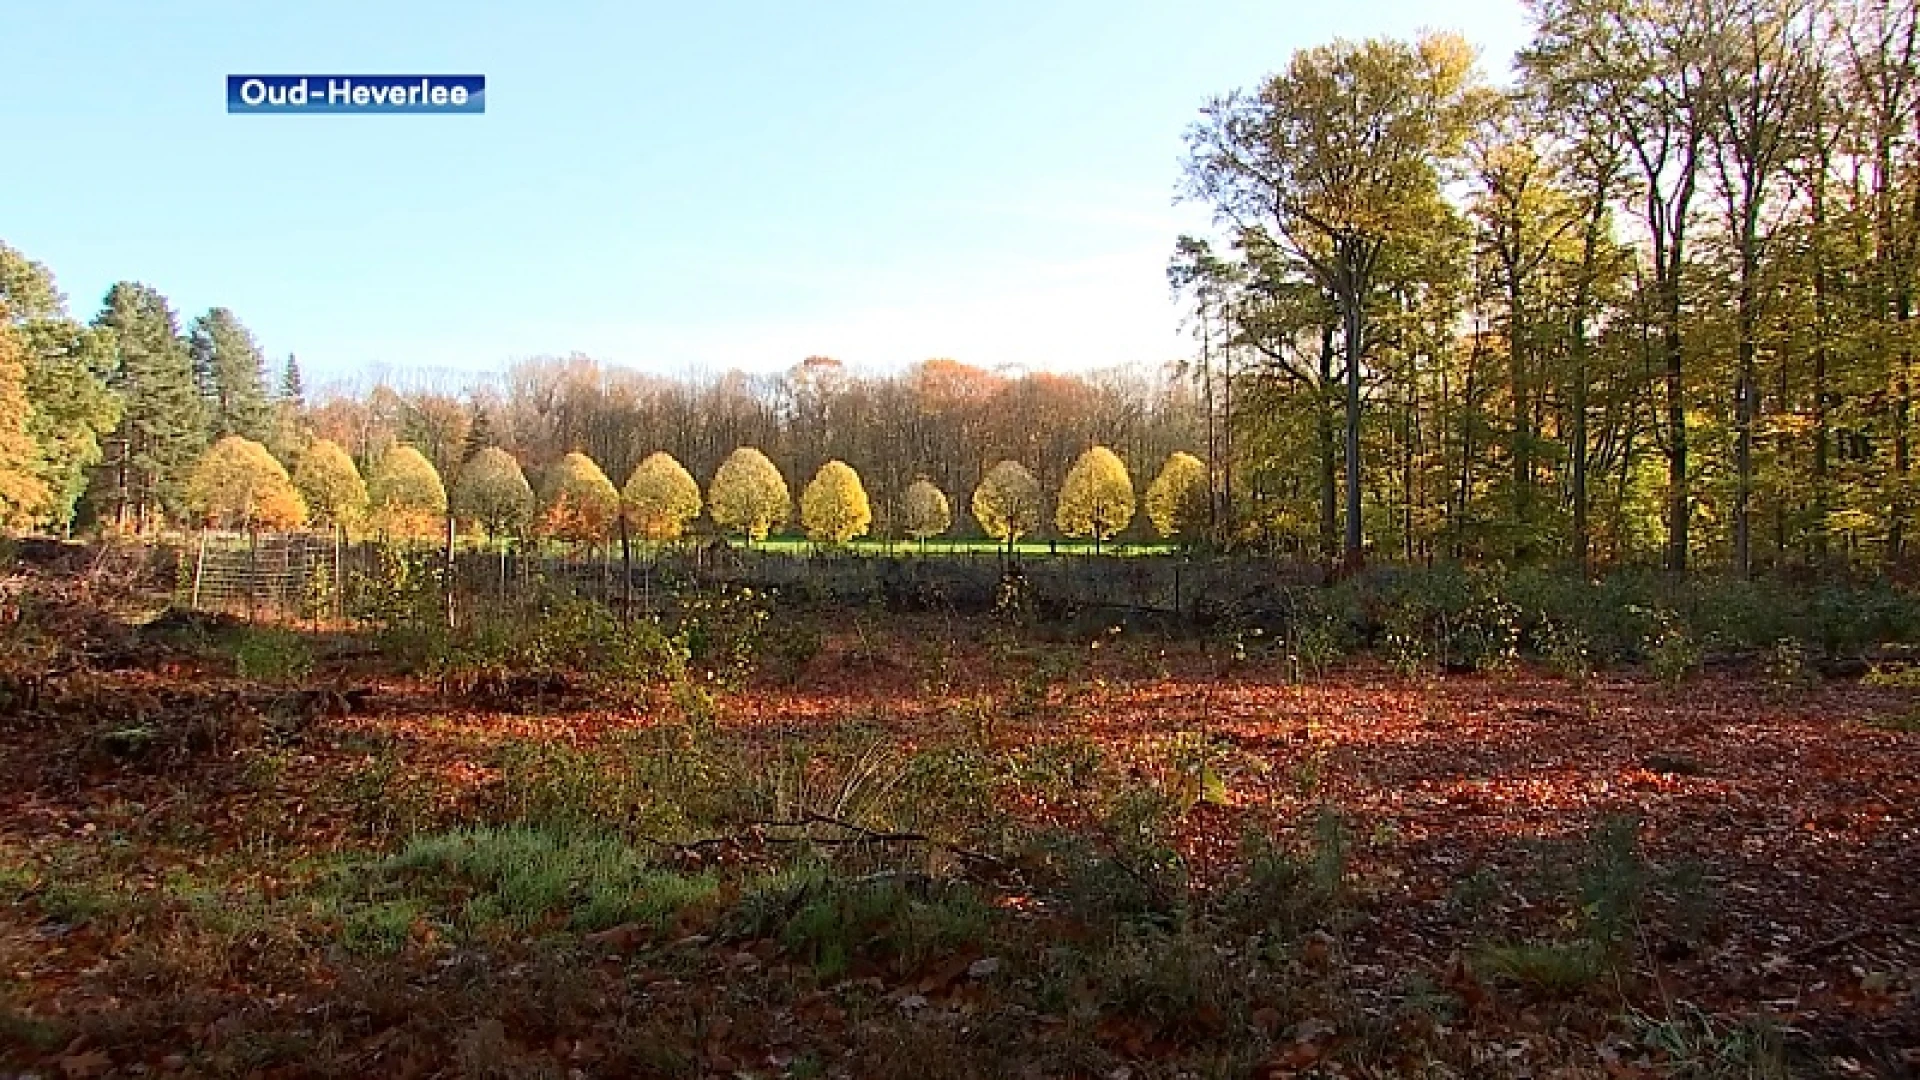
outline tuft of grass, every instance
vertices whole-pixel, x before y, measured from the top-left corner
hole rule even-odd
[[[990,911],[978,895],[965,885],[917,875],[881,874],[853,879],[835,875],[822,865],[809,863],[779,871],[748,887],[732,915],[732,932],[747,938],[775,938],[789,954],[812,965],[823,978],[837,977],[862,961],[901,975],[912,971],[929,960],[986,937]]]
[[[1873,715],[1866,720],[1867,725],[1877,729],[1898,734],[1913,734],[1920,733],[1920,710],[1899,715]]]
[[[401,887],[414,895],[466,896],[461,920],[475,930],[496,923],[521,931],[554,921],[583,932],[624,924],[664,925],[681,912],[712,897],[719,885],[711,875],[688,875],[653,867],[637,850],[609,835],[515,827],[468,829],[416,838],[402,852],[376,865],[373,872],[377,882]]]
[[[248,627],[232,645],[230,651],[236,675],[241,678],[285,685],[298,683],[310,674],[314,666],[314,656],[306,641],[299,634],[281,627]]]
[[[418,898],[405,898],[346,908],[339,929],[341,941],[348,951],[359,955],[376,957],[397,954],[409,939],[417,922],[425,913],[425,906]]]
[[[1595,985],[1611,970],[1605,949],[1593,941],[1581,940],[1572,942],[1498,943],[1481,946],[1474,954],[1472,966],[1483,975],[1505,980],[1531,990],[1555,996],[1577,994]]]
[[[1641,1045],[1665,1058],[1665,1075],[1688,1080],[1786,1080],[1792,1073],[1787,1062],[1783,1034],[1778,1025],[1763,1017],[1747,1017],[1729,1021],[1719,1019],[1694,1006],[1683,1002],[1672,1008],[1664,1019],[1636,1013],[1630,1017]]]
[[[1265,834],[1250,832],[1241,841],[1243,871],[1219,900],[1221,912],[1242,929],[1291,937],[1327,923],[1338,910],[1342,898],[1346,856],[1344,827],[1332,813],[1323,813],[1316,824],[1314,845],[1302,855],[1283,849]]]

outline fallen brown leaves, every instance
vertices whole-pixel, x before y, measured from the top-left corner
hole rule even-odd
[[[1364,664],[1302,686],[1256,666],[1228,671],[1187,645],[1158,646],[1152,675],[1111,644],[1048,694],[1037,714],[1000,724],[986,737],[1011,747],[1070,737],[1091,740],[1137,784],[1164,784],[1167,739],[1196,733],[1220,746],[1221,798],[1195,801],[1174,836],[1200,890],[1236,871],[1244,833],[1302,836],[1320,807],[1335,807],[1348,823],[1354,915],[1339,935],[1305,939],[1295,963],[1381,1015],[1300,1019],[1268,1006],[1250,1017],[1265,1046],[1255,1076],[1368,1075],[1352,1064],[1356,1028],[1420,1022],[1436,1046],[1455,1039],[1477,1075],[1656,1076],[1666,1059],[1622,1040],[1616,1017],[1684,1002],[1718,1016],[1767,1015],[1833,1059],[1887,1072],[1920,1057],[1920,738],[1867,723],[1912,707],[1898,692],[1831,684],[1780,701],[1739,680],[1712,677],[1675,691],[1617,676],[1578,688],[1533,674],[1406,681]],[[866,975],[781,998],[789,960],[772,942],[731,950],[688,938],[671,972],[637,965],[660,935],[629,923],[584,938],[604,957],[569,983],[530,955],[481,958],[415,932],[384,962],[263,929],[229,957],[199,955],[233,943],[196,935],[178,904],[104,937],[81,908],[56,909],[58,887],[77,869],[110,870],[127,896],[162,895],[171,876],[222,882],[232,896],[292,893],[310,860],[363,843],[348,825],[366,810],[352,800],[406,798],[420,825],[456,823],[485,801],[498,779],[488,753],[516,739],[585,746],[665,719],[668,703],[538,714],[451,710],[427,685],[365,678],[366,696],[323,691],[293,708],[300,731],[266,759],[241,742],[285,704],[247,685],[178,687],[173,673],[89,674],[85,697],[162,727],[184,712],[208,734],[164,758],[116,759],[69,737],[78,718],[54,711],[13,719],[0,746],[0,839],[14,892],[0,912],[0,970],[9,974],[4,1059],[80,1080],[133,1066],[171,1073],[220,1058],[224,1022],[256,1039],[275,1032],[327,1056],[277,1070],[413,1075],[552,1065],[593,1075],[788,1075],[799,1062],[894,1061],[874,1031],[937,1055],[989,1020],[1040,1032],[1070,1022],[1008,1010],[1000,957],[962,948],[902,978]],[[1546,1000],[1491,981],[1467,959],[1483,941],[1551,938],[1572,914],[1518,887],[1495,889],[1474,918],[1462,917],[1462,883],[1479,873],[1510,885],[1550,873],[1603,814],[1633,814],[1648,864],[1667,871],[1696,866],[1707,929],[1697,939],[1636,942],[1634,969],[1590,1000]],[[902,627],[893,639],[898,663],[849,665],[824,656],[799,686],[759,686],[725,701],[721,724],[740,738],[769,745],[861,715],[907,748],[980,737],[955,716],[959,695],[929,688],[911,656],[924,628]],[[1153,1062],[1225,1033],[1226,1018],[1201,1010],[1176,1025],[1114,1013],[1091,1024],[1092,1040],[1116,1058]],[[1410,976],[1426,978],[1460,1007],[1448,1024],[1387,1015]],[[118,1015],[121,1041],[40,1046],[22,1032],[30,1017],[52,1029]],[[1004,682],[986,645],[962,636],[950,644],[969,695]],[[1085,810],[1068,800],[1023,795],[1010,809],[1031,825],[1085,826]],[[511,986],[528,1001],[489,1013],[462,985]],[[796,824],[861,841],[861,826],[821,817]],[[1379,1052],[1371,1075],[1391,1075],[1393,1054]],[[240,726],[208,729],[210,710]]]

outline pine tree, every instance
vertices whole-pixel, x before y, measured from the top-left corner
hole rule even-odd
[[[623,491],[623,498],[630,518],[640,535],[651,541],[662,542],[679,539],[688,524],[698,517],[702,506],[701,493],[691,474],[672,456],[663,452],[654,452],[636,466]]]
[[[785,481],[776,466],[759,450],[751,447],[740,447],[731,453],[717,471],[708,491],[709,508],[715,524],[723,530],[743,534],[750,540],[762,540],[772,531],[785,525],[791,513],[791,497]]]
[[[467,462],[486,449],[495,446],[488,410],[483,406],[476,406],[464,439],[461,454],[461,462]]]
[[[230,434],[256,441],[265,441],[271,434],[273,413],[266,386],[265,359],[252,334],[229,309],[217,306],[195,320],[188,337],[197,385],[206,407],[210,434],[216,439]]]
[[[301,457],[292,477],[293,483],[307,505],[311,517],[315,522],[338,528],[355,528],[366,516],[369,503],[368,489],[352,459],[339,444],[321,438],[309,446]]]
[[[177,321],[164,296],[149,286],[122,281],[111,288],[94,326],[112,333],[115,356],[111,385],[123,403],[123,416],[106,443],[105,459],[95,472],[92,490],[96,509],[122,528],[143,528],[160,516],[183,511],[188,477],[205,443],[205,413],[195,383],[191,358],[178,333]]]
[[[1064,479],[1055,516],[1055,525],[1066,536],[1091,536],[1098,551],[1101,543],[1126,527],[1135,513],[1134,491],[1125,466],[1113,452],[1104,446],[1095,446],[1081,455]]]
[[[278,393],[278,397],[281,402],[296,407],[304,405],[304,383],[302,373],[294,354],[289,353],[283,368]]]
[[[1041,490],[1033,474],[1017,462],[1005,460],[993,466],[975,491],[971,501],[973,515],[989,537],[1005,543],[1010,550],[1023,537],[1039,527],[1043,511]]]
[[[621,497],[598,465],[587,455],[576,451],[568,454],[549,471],[542,502],[541,529],[547,535],[579,544],[600,543],[608,538],[618,517]]]
[[[285,470],[261,443],[231,434],[217,441],[198,462],[188,485],[187,503],[192,512],[214,527],[252,531],[259,529],[279,531],[297,528],[307,520],[307,506]]]
[[[810,540],[817,544],[839,545],[866,534],[871,524],[872,515],[868,498],[858,474],[851,467],[836,459],[825,463],[803,491],[801,502],[802,521]]]
[[[505,451],[492,446],[479,451],[462,465],[452,495],[452,506],[456,515],[479,524],[492,539],[520,534],[531,521],[535,506],[534,494],[517,460]]]

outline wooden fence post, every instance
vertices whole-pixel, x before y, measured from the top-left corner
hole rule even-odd
[[[206,533],[203,529],[200,534],[196,559],[190,606],[195,609],[199,609],[207,545]]]
[[[333,583],[334,615],[337,622],[344,622],[344,588],[345,576],[343,542],[344,526],[336,522],[333,529]]]
[[[251,624],[255,618],[255,595],[258,588],[258,532],[249,531],[249,561],[246,586],[247,604],[247,621]]]
[[[623,571],[623,620],[630,622],[632,617],[633,584],[632,579],[632,557],[628,521],[623,509],[619,518],[620,535]]]
[[[445,573],[444,589],[447,627],[451,630],[455,625],[455,539],[456,527],[454,514],[448,513],[446,521]]]

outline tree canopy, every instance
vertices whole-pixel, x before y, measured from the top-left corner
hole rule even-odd
[[[263,443],[272,437],[273,412],[266,384],[265,358],[253,336],[230,309],[216,306],[194,321],[188,340],[196,381],[206,409],[209,433],[216,438],[234,433]]]
[[[193,512],[213,527],[248,531],[294,529],[306,522],[307,506],[284,468],[261,443],[234,434],[218,440],[198,461],[188,483],[187,503]]]
[[[1021,463],[1004,459],[993,466],[975,490],[970,503],[974,517],[988,537],[1013,545],[1039,527],[1044,511],[1039,483]]]
[[[191,357],[179,334],[177,320],[165,297],[151,286],[124,281],[112,287],[94,326],[110,333],[114,352],[109,382],[124,406],[118,425],[106,441],[106,454],[95,474],[98,511],[122,527],[139,527],[152,520],[183,511],[188,476],[207,441],[204,407],[195,382]]]
[[[1161,537],[1191,540],[1206,523],[1208,490],[1206,465],[1190,453],[1176,452],[1170,456],[1146,491],[1143,501],[1145,511],[1155,530]]]
[[[421,452],[410,445],[396,444],[378,460],[367,481],[369,524],[377,531],[396,538],[420,538],[436,536],[443,527],[448,501],[440,474]]]
[[[620,511],[620,495],[597,464],[585,454],[576,451],[568,454],[549,471],[544,487],[541,510],[541,529],[546,535],[580,544],[598,543],[610,537]]]
[[[102,438],[120,422],[121,408],[118,396],[109,390],[106,381],[115,359],[111,335],[72,320],[50,270],[0,241],[0,327],[10,327],[15,334],[29,403],[28,432],[35,445],[36,472],[47,492],[41,519],[63,529],[70,523],[88,481],[88,471],[103,459]]]
[[[672,456],[664,452],[654,452],[640,462],[632,472],[622,493],[631,522],[641,536],[656,543],[680,539],[688,525],[698,517],[702,508],[700,489],[691,474]]]
[[[535,508],[535,496],[517,460],[510,454],[496,447],[487,447],[478,451],[461,466],[451,497],[452,509],[456,515],[478,524],[492,538],[522,534],[532,520]]]
[[[352,458],[338,444],[321,438],[308,446],[301,456],[292,475],[293,484],[302,497],[314,522],[338,528],[353,528],[365,519],[369,509],[368,488]]]
[[[1063,535],[1092,538],[1097,546],[1122,530],[1131,522],[1136,508],[1134,488],[1125,465],[1111,450],[1103,446],[1094,446],[1081,455],[1067,475],[1062,487],[1056,509],[1055,523]]]
[[[809,539],[818,544],[841,544],[866,534],[871,524],[872,516],[867,494],[857,473],[842,461],[832,460],[822,465],[801,495],[801,518]]]
[[[791,499],[787,485],[778,468],[758,448],[740,447],[733,451],[717,470],[708,490],[709,511],[716,525],[725,531],[743,535],[752,540],[763,540],[769,532],[785,525],[791,513]]]
[[[923,477],[915,480],[902,495],[904,535],[922,541],[946,533],[952,524],[950,505],[946,495],[929,480]]]
[[[31,435],[31,409],[28,397],[26,371],[18,334],[8,325],[0,322],[0,526],[19,529],[44,516],[49,502],[49,490],[43,479],[38,449]]]

